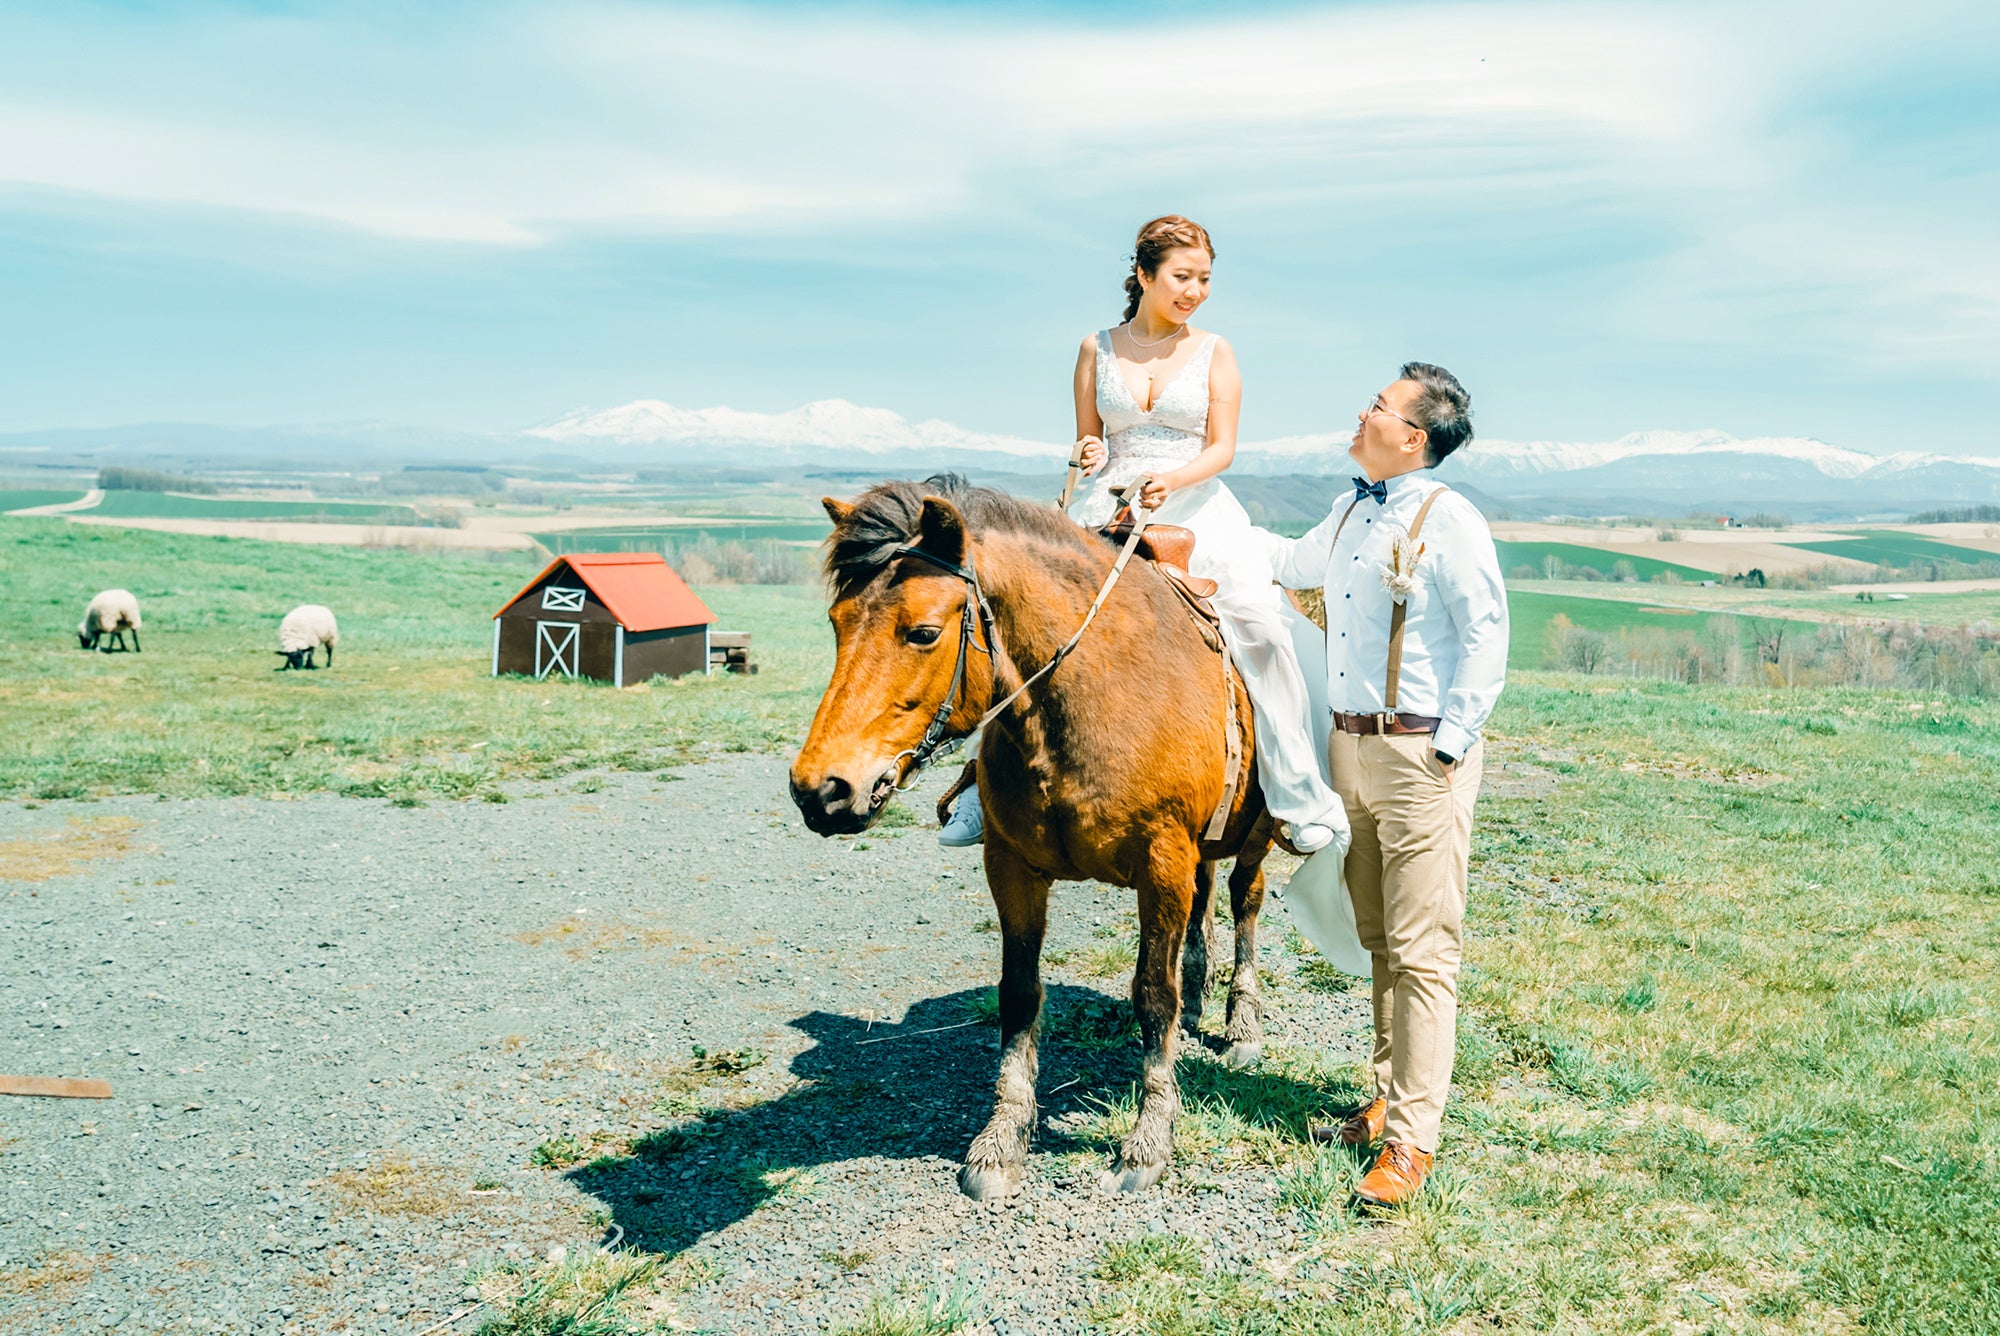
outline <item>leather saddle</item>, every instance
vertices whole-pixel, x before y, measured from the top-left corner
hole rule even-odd
[[[1187,569],[1194,551],[1196,540],[1192,531],[1177,525],[1152,524],[1145,527],[1135,551],[1137,555],[1150,561],[1195,616],[1212,648],[1222,648],[1220,619],[1210,600],[1220,587],[1215,581],[1191,575]],[[1133,522],[1129,511],[1122,511],[1100,531],[1115,544],[1122,545],[1131,535]]]

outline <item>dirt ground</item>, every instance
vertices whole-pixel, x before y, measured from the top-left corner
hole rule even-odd
[[[1623,556],[1665,561],[1722,575],[1756,568],[1771,572],[1809,569],[1827,565],[1852,566],[1857,572],[1867,569],[1866,564],[1795,548],[1789,544],[1837,541],[1852,535],[1832,531],[1802,528],[1775,530],[1689,528],[1677,531],[1677,541],[1661,542],[1657,528],[1636,526],[1592,526],[1510,521],[1493,523],[1494,537],[1501,541],[1574,544]]]
[[[999,953],[976,850],[941,851],[929,822],[838,842],[807,834],[786,800],[782,759],[739,755],[664,777],[610,774],[510,790],[511,802],[400,807],[356,798],[0,804],[0,907],[0,1071],[108,1078],[110,1101],[0,1099],[0,1274],[41,1279],[0,1292],[0,1331],[349,1332],[470,1332],[492,1309],[459,1314],[479,1268],[612,1242],[669,1253],[691,1281],[672,1317],[690,1330],[817,1332],[899,1285],[964,1283],[981,1299],[980,1333],[1083,1332],[1104,1246],[1154,1229],[1196,1235],[1232,1265],[1282,1264],[1292,1240],[1267,1167],[1185,1163],[1154,1193],[1110,1199],[1094,1189],[1102,1150],[1077,1129],[1131,1088],[1137,1046],[1088,1040],[1128,986],[1129,964],[1094,978],[1091,953],[1122,944],[1129,892],[1060,886],[1048,949],[1069,963],[1050,970],[1040,1129],[1028,1188],[1005,1205],[975,1205],[955,1189],[958,1159],[989,1110],[998,1032],[979,1018]],[[1273,902],[1264,933],[1270,1049],[1323,1055],[1342,1067],[1360,1056],[1367,996],[1308,984]],[[700,1143],[661,1164],[624,1159],[596,1169],[564,1164],[661,1124],[677,1097],[715,1109]]]

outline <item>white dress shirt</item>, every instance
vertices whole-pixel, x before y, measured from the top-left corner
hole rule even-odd
[[[1476,742],[1504,686],[1509,633],[1506,593],[1495,546],[1484,516],[1462,495],[1449,491],[1433,504],[1419,536],[1418,584],[1408,599],[1397,712],[1440,718],[1432,746],[1443,755],[1463,758]],[[1393,603],[1382,578],[1395,538],[1406,534],[1427,497],[1444,486],[1421,470],[1389,480],[1384,503],[1363,495],[1335,544],[1335,533],[1356,493],[1342,493],[1327,518],[1299,540],[1272,538],[1271,551],[1275,579],[1287,588],[1323,587],[1327,614],[1327,702],[1333,711],[1377,714],[1385,709],[1387,657]]]

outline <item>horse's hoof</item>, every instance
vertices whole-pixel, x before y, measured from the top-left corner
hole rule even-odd
[[[1256,1066],[1261,1060],[1263,1049],[1262,1043],[1255,1041],[1238,1041],[1230,1046],[1224,1053],[1221,1060],[1226,1067],[1233,1071],[1244,1071]]]
[[[1165,1164],[1146,1166],[1129,1166],[1122,1169],[1113,1168],[1104,1172],[1099,1181],[1099,1189],[1106,1194],[1128,1194],[1144,1191],[1158,1182],[1166,1170]]]
[[[959,1170],[958,1181],[962,1192],[971,1199],[982,1202],[1000,1200],[1010,1196],[1019,1186],[1021,1171],[1019,1167],[1001,1166],[979,1166],[967,1164]]]

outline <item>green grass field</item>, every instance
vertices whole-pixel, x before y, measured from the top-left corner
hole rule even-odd
[[[1495,1332],[2000,1332],[2000,872],[2000,705],[1890,692],[1702,688],[1517,672],[1489,729],[1491,784],[1477,821],[1455,1098],[1432,1184],[1415,1205],[1378,1220],[1351,1208],[1354,1160],[1305,1139],[1299,1082],[1321,1103],[1354,1080],[1304,1047],[1274,1042],[1264,1070],[1233,1077],[1191,1058],[1179,1144],[1189,1162],[1164,1190],[1197,1193],[1207,1172],[1263,1174],[1289,1235],[1259,1267],[1204,1265],[1202,1240],[1144,1234],[1100,1260],[1105,1331],[1253,1336]],[[714,747],[785,752],[802,735],[831,660],[820,595],[812,589],[705,590],[729,626],[753,630],[763,674],[630,689],[487,678],[488,615],[532,570],[529,561],[284,546],[0,519],[0,794],[53,797],[113,792],[275,795],[321,789],[402,799],[496,796],[498,780],[596,766],[658,767]],[[342,615],[344,644],[334,672],[274,674],[271,646],[278,615],[303,599],[326,601]],[[70,632],[89,593],[120,583],[146,601],[146,654],[103,656],[77,652]],[[1325,969],[1289,987],[1361,988]]]
[[[1594,569],[1610,575],[1620,561],[1629,563],[1640,580],[1649,580],[1659,573],[1671,570],[1685,580],[1697,581],[1716,578],[1713,573],[1653,558],[1630,557],[1585,546],[1561,543],[1496,541],[1502,571],[1510,571],[1525,566],[1541,572],[1546,557],[1553,556],[1569,565]]]
[[[248,500],[137,491],[107,490],[100,505],[86,513],[117,518],[181,518],[295,521],[321,519],[358,523],[408,524],[415,522],[415,512],[408,506],[391,503],[320,501]]]
[[[1895,592],[1908,594],[1904,599],[1891,599],[1880,593],[1872,602],[1858,602],[1853,594],[1828,590],[1784,590],[1747,588],[1723,585],[1711,588],[1539,581],[1510,582],[1510,598],[1529,593],[1571,600],[1685,609],[1703,613],[1732,613],[1744,616],[1910,622],[1926,626],[1963,627],[2000,622],[2000,589],[1936,592],[1921,581],[1897,586]],[[1611,629],[1608,625],[1593,622],[1593,629]]]
[[[1492,755],[1553,779],[1554,790],[1480,799],[1456,1082],[1437,1173],[1422,1199],[1383,1220],[1362,1216],[1347,1199],[1359,1168],[1347,1153],[1307,1143],[1289,1081],[1352,1082],[1359,1073],[1321,1071],[1311,1051],[1273,1047],[1261,1080],[1197,1071],[1181,1153],[1238,1154],[1270,1164],[1277,1203],[1303,1211],[1308,1226],[1278,1267],[1248,1272],[1203,1265],[1203,1241],[1148,1234],[1107,1251],[1098,1274],[1112,1284],[1098,1315],[1110,1331],[1223,1333],[1610,1332],[1970,1333],[2000,1330],[2000,993],[2000,881],[1986,852],[2000,835],[2000,710],[1857,692],[1803,694],[1529,676],[1510,685],[1492,731]],[[1321,986],[1366,988],[1329,974]]]
[[[1702,634],[1718,618],[1734,623],[1732,614],[1710,613],[1624,601],[1510,589],[1508,599],[1510,618],[1509,669],[1535,669],[1547,666],[1544,653],[1549,625],[1556,615],[1566,616],[1577,627],[1607,633],[1629,628],[1648,628]]]
[[[1881,565],[1905,567],[1927,562],[1950,562],[1977,566],[2000,562],[2000,554],[1943,543],[1917,535],[1893,530],[1860,530],[1854,538],[1823,542],[1786,544],[1802,550]]]
[[[0,514],[14,510],[64,503],[80,500],[85,493],[72,489],[16,489],[12,490],[0,490]]]
[[[0,583],[0,795],[53,797],[123,792],[269,795],[320,789],[411,798],[490,793],[503,777],[555,774],[589,764],[658,769],[706,749],[782,746],[810,710],[831,651],[819,593],[811,589],[745,587],[703,591],[727,629],[751,630],[760,676],[684,680],[623,692],[594,684],[489,678],[492,613],[540,568],[526,556],[409,555],[353,548],[274,544],[71,525],[52,519],[0,519],[0,551],[13,578]],[[326,602],[340,619],[342,643],[332,672],[276,674],[276,626],[283,614],[300,602]],[[104,655],[77,650],[74,629],[91,594],[113,585],[131,589],[142,602],[144,653]]]

